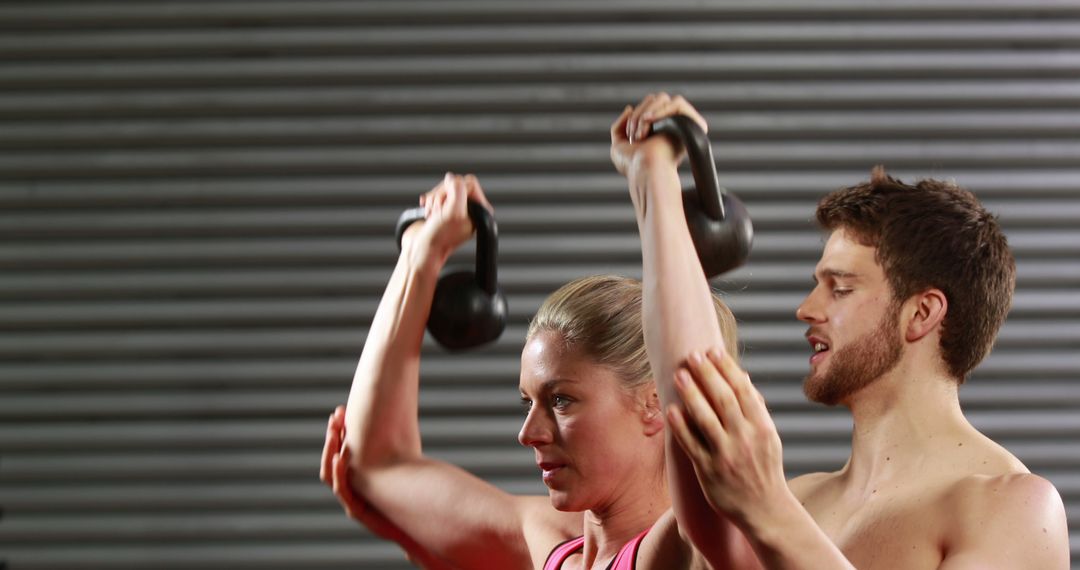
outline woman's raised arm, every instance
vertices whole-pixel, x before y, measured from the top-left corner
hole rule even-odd
[[[402,251],[372,323],[354,378],[346,409],[344,437],[349,459],[348,469],[352,489],[418,545],[434,555],[460,567],[532,568],[537,556],[542,559],[549,547],[563,538],[566,518],[553,510],[545,497],[514,497],[455,466],[423,456],[418,421],[419,364],[422,341],[439,272],[451,253],[469,238],[473,229],[465,207],[470,199],[490,208],[475,177],[448,175],[441,184],[420,199],[426,211],[426,221],[412,225],[403,238]]]
[[[612,159],[616,169],[627,177],[640,233],[643,263],[643,319],[646,348],[663,407],[680,403],[673,383],[676,371],[685,365],[691,353],[725,346],[709,286],[694,247],[685,218],[680,180],[677,171],[682,152],[663,136],[649,137],[652,123],[666,117],[682,114],[690,117],[707,130],[704,119],[685,99],[661,93],[647,96],[637,107],[627,107],[611,127]],[[668,430],[667,439],[667,466],[673,505],[681,534],[685,534],[714,567],[745,567],[737,562],[756,563],[749,545],[737,527],[710,507],[701,490],[692,463]]]

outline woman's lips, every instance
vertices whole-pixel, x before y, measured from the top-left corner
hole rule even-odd
[[[542,479],[546,482],[550,480],[566,466],[563,464],[543,462],[538,465],[542,472]]]

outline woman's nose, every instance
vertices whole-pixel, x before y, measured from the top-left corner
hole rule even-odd
[[[518,434],[518,440],[521,445],[528,447],[533,447],[547,443],[552,441],[550,425],[544,410],[534,405],[529,411]]]

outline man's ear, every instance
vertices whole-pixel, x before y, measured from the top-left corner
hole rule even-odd
[[[905,329],[905,339],[910,342],[918,341],[940,327],[946,315],[948,306],[947,298],[941,290],[932,288],[915,295],[905,304],[906,312],[909,317]]]
[[[642,416],[645,435],[652,436],[662,431],[664,427],[664,415],[658,394],[655,387],[650,387],[645,394],[643,411]]]

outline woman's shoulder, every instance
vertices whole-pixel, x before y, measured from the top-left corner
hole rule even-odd
[[[679,527],[673,510],[669,509],[659,517],[641,541],[637,554],[635,568],[640,570],[659,569],[685,569],[708,568],[704,563],[704,558],[700,556],[691,544],[689,540],[680,533]]]
[[[582,536],[584,516],[579,512],[563,512],[555,509],[547,496],[515,496],[514,500],[521,515],[523,533],[535,568],[542,568],[545,560],[555,547],[571,539]]]
[[[538,496],[515,496],[514,499],[522,516],[523,522],[527,529],[534,527],[538,530],[547,533],[553,533],[558,536],[560,541],[583,535],[583,515],[579,512],[566,512],[555,509],[547,496],[536,495]]]

